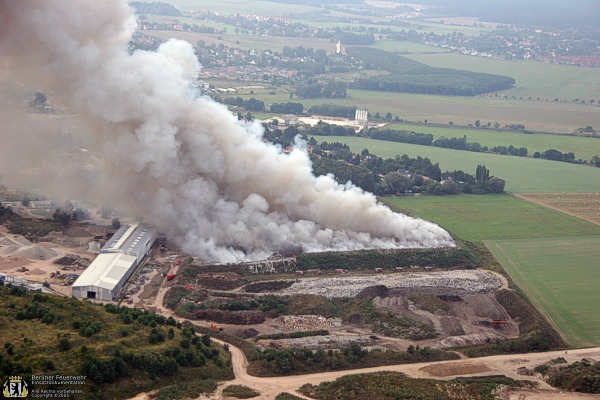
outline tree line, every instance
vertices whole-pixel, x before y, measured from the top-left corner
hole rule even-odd
[[[346,50],[349,56],[362,61],[364,69],[377,69],[386,71],[391,74],[356,79],[350,86],[351,88],[368,90],[406,92],[416,93],[450,95],[470,96],[502,90],[512,87],[515,83],[514,78],[500,75],[481,73],[445,68],[431,67],[391,52],[367,47],[351,47]]]
[[[347,94],[347,88],[348,86],[345,82],[336,80],[323,80],[325,81],[299,86],[295,90],[295,94],[300,97],[305,98],[345,98]]]
[[[384,351],[377,349],[365,350],[355,342],[337,351],[320,349],[316,351],[305,349],[295,349],[283,350],[269,349],[256,353],[249,358],[250,364],[248,370],[252,375],[261,376],[283,376],[297,374],[304,374],[318,371],[320,372],[370,367],[375,366],[458,359],[457,354],[427,347],[410,346],[406,352],[394,351]]]
[[[366,148],[359,154],[353,153],[346,144],[324,142],[320,144],[312,144],[312,152],[313,168],[316,175],[324,175],[332,173],[337,181],[342,184],[350,181],[357,186],[376,195],[401,195],[411,193],[424,193],[434,195],[443,195],[463,193],[475,193],[479,194],[504,192],[505,181],[500,178],[487,175],[474,176],[463,171],[455,171],[442,173],[438,163],[433,164],[430,159],[421,157],[411,158],[406,155],[385,159],[369,153]]]
[[[221,100],[225,104],[243,108],[246,110],[251,111],[260,112],[265,111],[265,106],[264,102],[253,97],[249,99],[245,100],[241,97],[235,97],[237,98],[231,97],[227,97]]]
[[[491,147],[483,146],[477,142],[469,142],[466,135],[461,138],[447,138],[443,136],[435,139],[432,134],[420,133],[412,131],[371,128],[362,130],[357,133],[352,128],[342,127],[328,127],[326,123],[320,122],[315,126],[305,129],[306,135],[329,136],[357,136],[380,140],[446,148],[458,150],[477,152],[486,152],[504,155],[523,157],[527,157],[530,151],[525,147],[517,147],[511,144],[507,146],[501,145]],[[533,158],[539,158],[548,160],[565,162],[577,164],[586,164],[600,168],[600,157],[594,156],[589,162],[581,159],[576,159],[574,152],[563,153],[555,149],[549,149],[543,152],[536,152],[532,154]]]
[[[442,172],[438,163],[432,163],[430,159],[419,156],[413,159],[406,155],[384,159],[364,149],[360,153],[353,153],[347,144],[336,142],[324,142],[318,143],[314,137],[306,137],[316,131],[325,132],[338,132],[340,136],[354,135],[354,129],[320,122],[316,126],[302,132],[295,126],[282,130],[269,128],[265,123],[264,137],[272,143],[285,147],[292,145],[296,136],[300,135],[309,144],[314,173],[320,175],[333,174],[337,182],[344,184],[349,181],[366,191],[379,195],[392,195],[412,193],[425,193],[437,195],[464,193],[500,193],[504,192],[505,180],[495,177],[483,180],[462,171]]]
[[[333,104],[322,104],[320,105],[313,105],[308,108],[308,114],[314,114],[328,116],[346,118],[352,119],[355,115],[357,108],[356,106],[345,106]]]

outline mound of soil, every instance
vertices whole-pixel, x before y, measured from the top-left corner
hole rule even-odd
[[[491,296],[483,295],[478,296],[465,296],[464,299],[474,311],[478,317],[493,319],[508,319],[508,317],[499,304]]]
[[[356,298],[368,298],[383,297],[387,297],[389,292],[389,290],[387,286],[383,285],[375,285],[377,286],[373,286],[367,287],[360,291],[356,296]]]
[[[440,318],[440,323],[445,334],[449,336],[461,336],[466,334],[460,322],[457,318],[444,316]]]
[[[440,341],[441,345],[446,347],[467,346],[483,343],[490,340],[495,340],[501,337],[492,333],[480,333],[478,334],[473,334],[458,336],[454,336],[448,337]]]
[[[486,365],[482,363],[476,363],[466,362],[464,363],[450,363],[439,365],[432,365],[421,368],[420,370],[425,372],[431,375],[431,376],[440,377],[471,374],[487,372],[492,370]]]
[[[18,244],[14,241],[6,237],[3,237],[0,241],[0,246],[13,246]]]
[[[33,244],[33,243],[24,237],[19,235],[20,236],[15,236],[12,240],[20,245],[24,246],[28,246]]]
[[[47,273],[44,270],[37,268],[34,269],[29,271],[31,275],[44,275]]]
[[[17,257],[21,257],[30,259],[43,260],[48,260],[55,257],[59,254],[51,249],[40,244],[34,245],[21,247],[20,249],[10,253],[10,255]]]

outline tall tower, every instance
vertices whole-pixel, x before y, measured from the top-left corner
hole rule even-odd
[[[341,55],[342,53],[342,47],[341,42],[339,39],[338,42],[336,44],[336,53],[337,55]]]

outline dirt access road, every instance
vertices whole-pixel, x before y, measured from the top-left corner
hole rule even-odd
[[[540,390],[530,390],[514,391],[506,394],[506,399],[522,400],[555,399],[598,399],[600,396],[574,393],[562,393],[552,388],[541,380],[535,377],[518,375],[515,370],[522,366],[533,367],[558,357],[563,357],[570,363],[585,358],[600,359],[600,348],[569,350],[567,354],[563,351],[493,356],[466,360],[407,364],[311,374],[269,378],[261,378],[252,376],[247,373],[247,362],[241,350],[230,345],[233,367],[236,379],[225,384],[241,384],[258,390],[261,394],[260,399],[274,399],[276,395],[282,392],[289,392],[303,398],[310,399],[297,393],[296,389],[307,383],[316,384],[326,381],[332,381],[344,375],[362,373],[369,373],[383,371],[395,371],[404,373],[415,378],[451,379],[461,375],[460,370],[480,370],[484,372],[461,374],[475,376],[501,374],[517,379],[526,379],[534,381],[540,384]],[[444,376],[433,376],[427,372],[432,370],[444,371],[452,374]],[[222,399],[217,393],[213,399]]]
[[[542,380],[534,376],[523,376],[516,373],[517,368],[525,366],[529,369],[558,357],[563,357],[570,363],[586,358],[600,361],[600,348],[580,349],[575,350],[495,356],[447,361],[396,365],[350,370],[281,377],[263,378],[249,375],[247,371],[248,361],[240,349],[228,343],[231,354],[235,380],[222,383],[216,393],[208,397],[201,397],[201,399],[228,399],[221,394],[224,387],[234,384],[246,385],[262,393],[257,399],[274,399],[279,393],[288,392],[305,399],[311,399],[295,391],[305,383],[316,384],[327,381],[332,381],[342,376],[352,374],[391,371],[401,372],[415,378],[431,378],[448,380],[460,376],[505,375],[518,380],[530,380],[540,384],[540,389],[510,391],[503,394],[502,400],[585,400],[600,399],[600,396],[558,391],[548,385]],[[182,323],[183,320],[161,304],[168,288],[163,285],[154,299],[138,306],[148,308],[167,316],[172,316]],[[209,327],[209,323],[202,321],[189,321],[195,324]],[[149,399],[148,394],[141,394],[134,399],[139,400]],[[223,341],[213,338],[216,343],[225,344]]]

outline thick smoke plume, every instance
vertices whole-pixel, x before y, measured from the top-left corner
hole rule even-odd
[[[129,55],[127,45],[133,31],[133,20],[126,2],[114,0],[91,1],[2,0],[0,8],[0,56],[10,79],[33,84],[61,95],[71,109],[85,118],[102,148],[106,166],[105,177],[97,182],[105,193],[110,193],[119,203],[131,206],[148,221],[156,224],[188,252],[214,260],[228,262],[261,258],[276,252],[284,252],[412,247],[438,247],[455,245],[448,233],[434,224],[393,212],[377,202],[375,197],[351,185],[339,185],[329,176],[314,177],[307,153],[299,142],[298,150],[286,155],[279,148],[263,142],[261,126],[244,126],[223,106],[205,97],[198,97],[189,84],[197,77],[199,66],[192,47],[186,42],[170,39],[155,52],[137,51]]]

